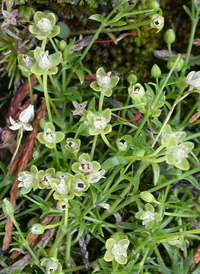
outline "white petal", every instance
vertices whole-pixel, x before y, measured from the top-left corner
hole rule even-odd
[[[11,125],[15,125],[16,123],[16,121],[10,116],[9,118]]]
[[[24,127],[24,129],[28,131],[32,131],[33,129],[33,127],[29,124],[25,124]]]
[[[28,107],[20,113],[19,118],[20,121],[24,123],[26,123],[30,121],[31,121],[34,116],[34,106],[30,104],[29,107]]]
[[[12,130],[17,130],[22,127],[22,123],[15,123],[15,125],[11,126],[8,127]]]

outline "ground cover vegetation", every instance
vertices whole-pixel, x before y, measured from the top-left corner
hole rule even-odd
[[[109,13],[93,14],[87,19],[99,26],[93,32],[79,37],[70,35],[69,27],[56,16],[54,12],[36,10],[32,5],[6,0],[2,2],[2,9],[0,43],[2,79],[4,88],[0,101],[2,117],[0,132],[0,199],[2,211],[0,223],[1,250],[0,259],[0,273],[98,273],[167,274],[200,273],[200,253],[199,196],[200,190],[199,179],[200,165],[199,161],[200,71],[194,70],[200,61],[200,57],[192,55],[193,45],[199,46],[199,40],[196,36],[200,15],[200,2],[192,0],[182,8],[190,27],[185,55],[173,52],[173,45],[176,41],[176,32],[172,27],[163,32],[165,24],[164,12],[157,1],[116,1]],[[100,66],[93,72],[85,61],[95,43],[99,41],[117,45],[128,36],[135,35],[139,40],[144,32],[152,36],[161,35],[168,51],[159,52],[165,60],[161,69],[156,63],[152,65],[146,82],[133,71],[128,72],[125,81],[117,67],[113,70]],[[109,36],[105,42],[100,39],[101,34]]]

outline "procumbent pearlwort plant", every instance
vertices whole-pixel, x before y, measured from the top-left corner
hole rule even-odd
[[[92,46],[102,33],[108,34],[117,43],[114,32],[129,33],[137,31],[139,36],[142,26],[154,36],[161,33],[165,22],[163,14],[157,1],[147,1],[141,5],[135,1],[124,0],[119,2],[108,15],[94,14],[88,18],[99,23],[99,28],[88,38],[60,40],[59,35],[60,31],[55,14],[49,11],[44,13],[22,6],[23,14],[28,14],[28,19],[20,20],[29,25],[28,29],[32,37],[27,47],[12,58],[22,76],[28,79],[11,100],[5,127],[1,129],[0,145],[2,149],[9,149],[14,157],[7,157],[8,166],[1,153],[0,197],[3,211],[0,222],[2,246],[0,273],[92,273],[171,274],[200,273],[200,252],[198,247],[200,239],[199,212],[199,180],[200,164],[198,159],[200,151],[199,141],[200,81],[200,71],[191,70],[191,65],[199,63],[199,58],[191,58],[192,45],[199,22],[200,2],[191,0],[191,7],[183,5],[188,21],[192,24],[185,58],[180,53],[174,56],[171,45],[176,42],[176,35],[173,29],[168,29],[162,36],[167,45],[169,57],[166,65],[162,69],[154,63],[148,78],[153,79],[149,83],[130,72],[126,82],[121,81],[120,71],[106,71],[102,64],[95,73],[86,67],[84,61]],[[9,48],[9,43],[20,38],[20,32],[10,26],[18,23],[17,12],[12,3],[5,1],[5,5],[3,26],[8,29],[2,30],[4,44],[0,44],[1,51]],[[10,251],[12,260],[7,256],[6,250]],[[86,82],[86,74],[90,81]],[[7,103],[7,98],[1,105]],[[10,85],[14,78],[13,73]]]

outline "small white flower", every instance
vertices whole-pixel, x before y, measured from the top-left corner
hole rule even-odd
[[[68,194],[69,190],[68,186],[66,184],[64,179],[60,180],[60,183],[56,184],[58,183],[54,183],[53,182],[52,187],[57,193],[62,195],[64,194]]]
[[[46,18],[43,18],[39,20],[36,26],[42,31],[40,32],[49,32],[52,28],[52,26],[50,20]]]
[[[42,51],[39,56],[38,61],[39,67],[43,70],[45,70],[50,67],[52,62],[51,61],[50,57],[49,56],[49,52],[47,51],[43,52],[45,51]]]
[[[92,163],[86,159],[83,159],[79,167],[80,172],[82,173],[86,173],[86,174],[91,172],[92,170]]]
[[[22,59],[22,64],[26,69],[30,70],[34,63],[34,59],[27,55],[23,54]]]
[[[31,233],[36,234],[34,235],[39,235],[44,233],[45,229],[45,227],[41,224],[38,223],[38,224],[33,225],[30,229]]]
[[[41,180],[41,184],[45,187],[48,187],[50,184],[49,180],[52,178],[52,175],[47,173],[47,174],[44,175]]]
[[[30,187],[31,187],[32,183],[35,178],[35,175],[33,173],[26,171],[22,172],[21,172],[19,177],[18,178],[18,179],[20,182],[18,186],[19,187],[23,187],[27,189]]]
[[[178,162],[185,158],[186,157],[187,157],[189,150],[189,148],[187,147],[182,146],[178,146],[174,148],[172,152],[173,158],[174,158],[176,162]]]
[[[54,273],[58,268],[58,262],[51,260],[50,259],[46,265],[47,274],[48,273]]]
[[[62,271],[62,267],[60,263],[57,259],[58,258],[52,257],[50,258],[43,258],[41,261],[41,265],[46,267],[47,274],[56,273],[54,272],[59,273],[63,273]]]
[[[78,178],[72,182],[72,187],[75,191],[80,192],[82,192],[84,190],[85,186],[84,181],[79,178]]]
[[[127,257],[127,254],[128,244],[122,245],[118,244],[114,244],[112,250],[112,252],[115,257],[118,256],[122,256]]]
[[[191,71],[187,76],[186,79],[186,83],[190,86],[198,90],[200,90],[200,71],[196,72],[195,71]]]
[[[97,82],[99,86],[100,87],[105,88],[109,88],[111,84],[111,73],[113,72],[108,72],[105,76],[103,75],[97,75]]]
[[[133,96],[137,96],[138,98],[142,98],[145,94],[145,92],[144,87],[139,83],[134,84],[136,85],[130,86],[128,90],[131,97]]]
[[[113,261],[114,260],[120,264],[126,264],[127,262],[127,251],[129,244],[130,243],[128,239],[123,239],[119,240],[119,241],[112,238],[109,238],[106,242],[106,248],[107,250],[104,256],[104,260],[107,262]]]
[[[99,182],[99,181],[101,178],[105,178],[103,175],[105,174],[105,170],[103,169],[101,170],[96,172],[92,172],[90,173],[91,177],[89,178],[88,182],[91,184]]]
[[[140,219],[143,220],[142,225],[144,225],[149,222],[152,221],[154,221],[155,217],[154,219],[154,213],[152,213],[149,211],[144,211],[141,216]]]
[[[69,141],[67,144],[72,150],[76,150],[79,146],[78,146],[77,142],[73,141]]]
[[[98,116],[94,118],[94,127],[97,129],[102,129],[106,128],[107,124],[105,117],[100,117]]]
[[[19,121],[15,121],[10,115],[9,119],[12,126],[10,126],[8,127],[12,130],[18,130],[19,128],[23,128],[28,131],[32,131],[33,129],[33,127],[28,123],[33,119],[34,115],[34,107],[33,105],[29,105],[29,107],[22,111],[19,116]]]
[[[48,143],[54,143],[55,141],[56,136],[55,132],[53,132],[50,128],[46,128],[48,129],[44,132],[43,137],[43,139]]]

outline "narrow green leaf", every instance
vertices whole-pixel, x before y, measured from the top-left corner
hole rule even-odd
[[[79,69],[76,69],[75,72],[78,77],[81,84],[83,84],[84,80],[84,74],[83,70]]]
[[[114,26],[112,27],[123,26],[127,24],[127,23],[121,20],[114,23],[110,23],[109,21],[109,25]]]
[[[152,163],[153,172],[154,176],[153,180],[154,186],[156,186],[158,182],[160,175],[160,168],[159,164],[155,163]]]
[[[192,15],[190,10],[187,6],[183,5],[183,8],[187,14],[188,14],[191,19],[192,17]]]
[[[198,181],[196,180],[194,176],[190,175],[192,176],[188,176],[188,177],[184,179],[188,181],[192,184],[192,185],[198,189],[200,189],[200,185]]]
[[[130,11],[134,8],[136,4],[132,4],[133,5],[124,6],[126,7],[119,12],[121,13],[126,13]]]
[[[107,24],[112,25],[112,23],[114,23],[120,20],[122,16],[119,14],[116,15],[116,16],[109,21],[108,22]]]
[[[117,166],[121,163],[119,159],[115,156],[113,157],[112,157],[105,161],[102,165],[102,169],[103,169],[107,170]]]
[[[104,21],[104,17],[102,15],[98,14],[95,14],[89,17],[90,20],[93,20],[101,23],[102,22]]]
[[[148,92],[153,99],[154,99],[155,95],[153,89],[147,84],[145,84],[145,86]]]
[[[182,170],[178,169],[172,169],[168,171],[167,170],[166,175],[180,176],[182,175]]]

